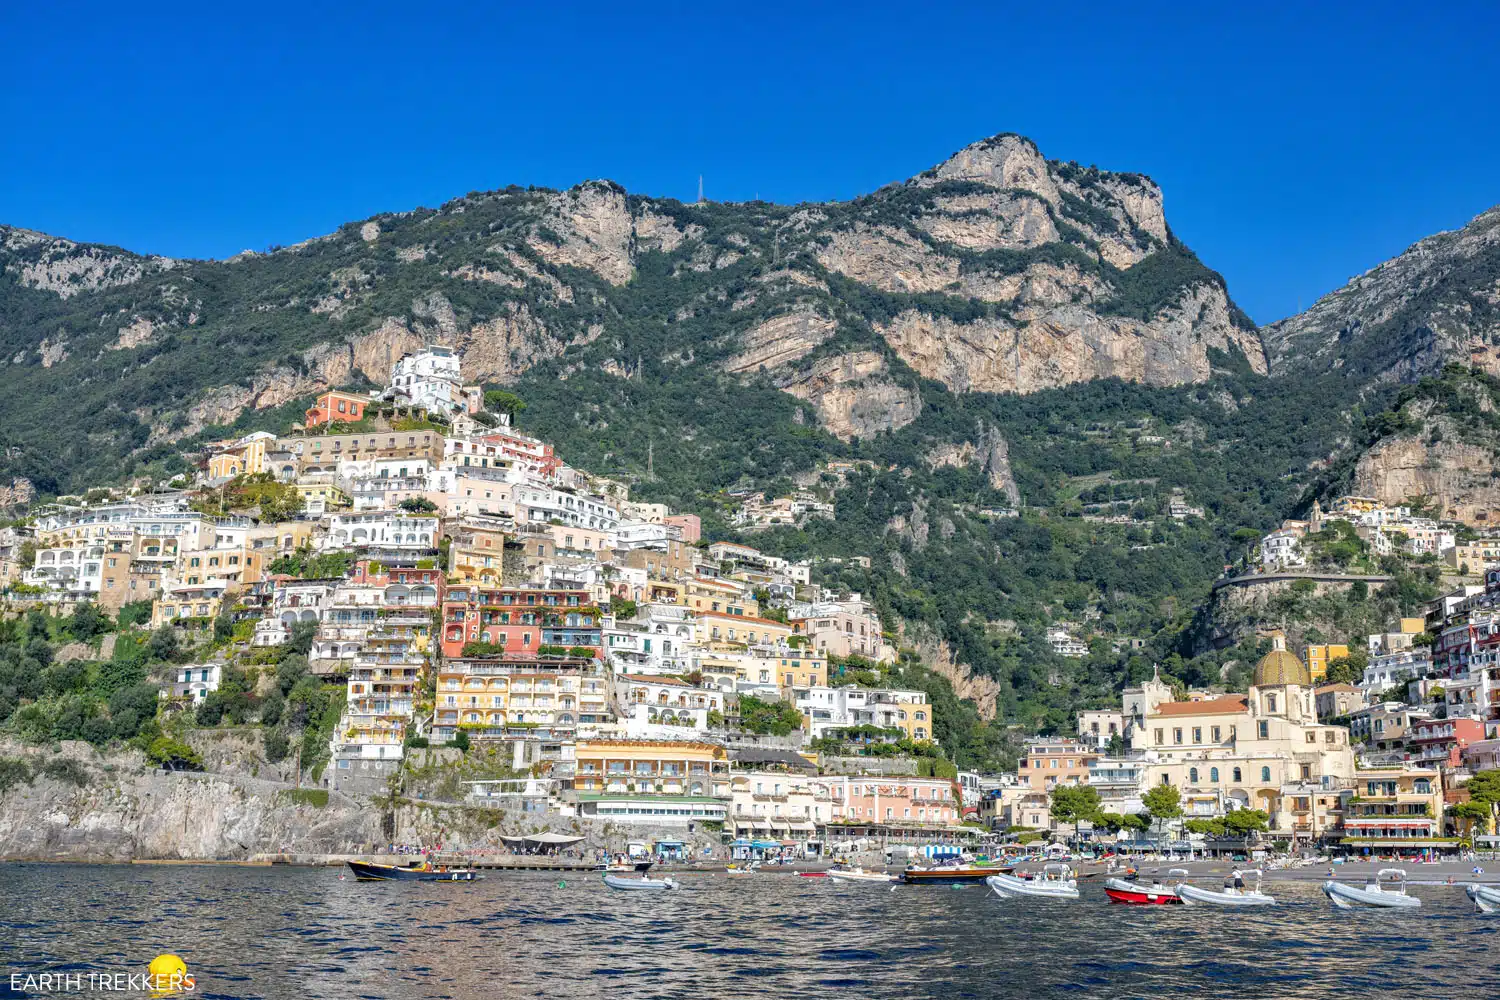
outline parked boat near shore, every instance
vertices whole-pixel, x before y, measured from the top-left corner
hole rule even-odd
[[[882,872],[866,871],[860,867],[844,869],[831,869],[826,873],[830,879],[840,882],[861,882],[888,883],[897,881],[899,877]]]
[[[1194,886],[1184,881],[1176,886],[1177,893],[1185,904],[1204,904],[1224,906],[1242,906],[1275,905],[1275,898],[1261,891],[1262,872],[1257,869],[1240,873],[1242,877],[1248,879],[1253,876],[1253,887],[1249,890],[1235,886],[1226,886],[1222,893]]]
[[[954,885],[983,883],[987,878],[999,874],[1009,874],[1014,871],[1014,866],[983,867],[970,865],[927,868],[907,868],[900,877],[906,884],[917,885]]]
[[[1188,873],[1183,869],[1171,869],[1168,873],[1169,880],[1175,878],[1174,882],[1167,885],[1155,880],[1148,884],[1115,878],[1108,879],[1105,883],[1105,892],[1112,902],[1130,905],[1175,905],[1184,902],[1176,890]]]
[[[1072,900],[1077,900],[1079,896],[1076,879],[1070,866],[1064,863],[1048,863],[1039,877],[1027,879],[1013,874],[997,874],[986,879],[986,883],[995,893],[1003,898],[1020,897],[1033,897]]]
[[[628,891],[660,891],[675,890],[680,887],[675,880],[669,877],[661,879],[653,879],[644,874],[637,878],[628,878],[610,874],[606,874],[603,879],[606,885],[613,889]]]
[[[1347,909],[1359,906],[1382,908],[1415,908],[1421,905],[1420,899],[1407,893],[1407,876],[1404,868],[1382,869],[1362,888],[1329,881],[1324,883],[1323,892],[1337,908]]]
[[[466,868],[448,869],[441,867],[434,867],[426,863],[418,866],[404,867],[367,862],[351,861],[346,862],[357,880],[368,881],[473,881],[476,876],[474,871]]]
[[[1471,884],[1466,887],[1466,894],[1475,903],[1477,911],[1487,914],[1500,913],[1500,887]]]

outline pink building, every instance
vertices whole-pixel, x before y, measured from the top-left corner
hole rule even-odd
[[[831,815],[834,822],[910,826],[954,827],[961,823],[962,802],[955,792],[953,783],[947,779],[906,776],[826,776],[817,780],[827,782],[831,803]]]
[[[664,524],[677,526],[681,532],[681,542],[688,544],[694,544],[701,540],[701,521],[698,516],[689,514],[678,514],[666,516],[663,520]]]

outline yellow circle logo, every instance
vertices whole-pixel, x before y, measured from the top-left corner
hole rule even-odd
[[[182,958],[174,954],[162,954],[152,960],[149,966],[149,981],[153,994],[159,996],[192,991],[196,988],[195,978],[188,974],[185,962]]]

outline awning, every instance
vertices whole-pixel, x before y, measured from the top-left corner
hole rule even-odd
[[[580,842],[586,838],[579,836],[571,836],[549,831],[541,834],[529,835],[523,839],[528,843],[547,845],[568,845]]]
[[[739,838],[731,842],[730,847],[748,847],[752,846],[752,841],[743,838]]]
[[[780,842],[775,840],[756,840],[750,845],[754,848],[759,849],[774,849],[782,846]]]
[[[658,848],[665,847],[677,847],[684,846],[684,842],[679,840],[658,840],[654,843]]]
[[[790,825],[793,830],[810,832],[815,830],[815,825],[810,822],[799,821],[791,823]]]
[[[770,822],[763,820],[756,820],[752,822],[752,827],[757,830],[770,830]]]

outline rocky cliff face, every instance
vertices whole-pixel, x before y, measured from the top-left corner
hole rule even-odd
[[[1441,233],[1418,242],[1401,255],[1358,276],[1299,315],[1267,326],[1262,332],[1275,371],[1343,369],[1356,378],[1406,382],[1434,372],[1447,362],[1460,361],[1500,375],[1500,207],[1481,214],[1459,231]]]
[[[1228,300],[1222,281],[1177,243],[1164,219],[1161,190],[1147,178],[1046,160],[1028,139],[1008,135],[973,144],[922,175],[851,202],[789,207],[761,203],[692,205],[630,195],[611,181],[589,181],[565,192],[512,188],[456,199],[438,208],[378,216],[286,248],[218,261],[170,261],[3,228],[0,235],[0,415],[14,443],[0,475],[27,475],[47,488],[59,469],[40,479],[42,455],[71,454],[58,439],[78,435],[79,453],[120,452],[209,434],[329,388],[382,384],[399,356],[434,340],[459,349],[468,379],[499,383],[587,371],[666,381],[686,366],[745,384],[761,378],[806,401],[822,428],[845,439],[898,430],[919,418],[922,376],[961,392],[1029,392],[1103,377],[1166,385],[1207,379],[1219,351],[1265,370],[1258,336]],[[91,417],[118,414],[90,429]]]

